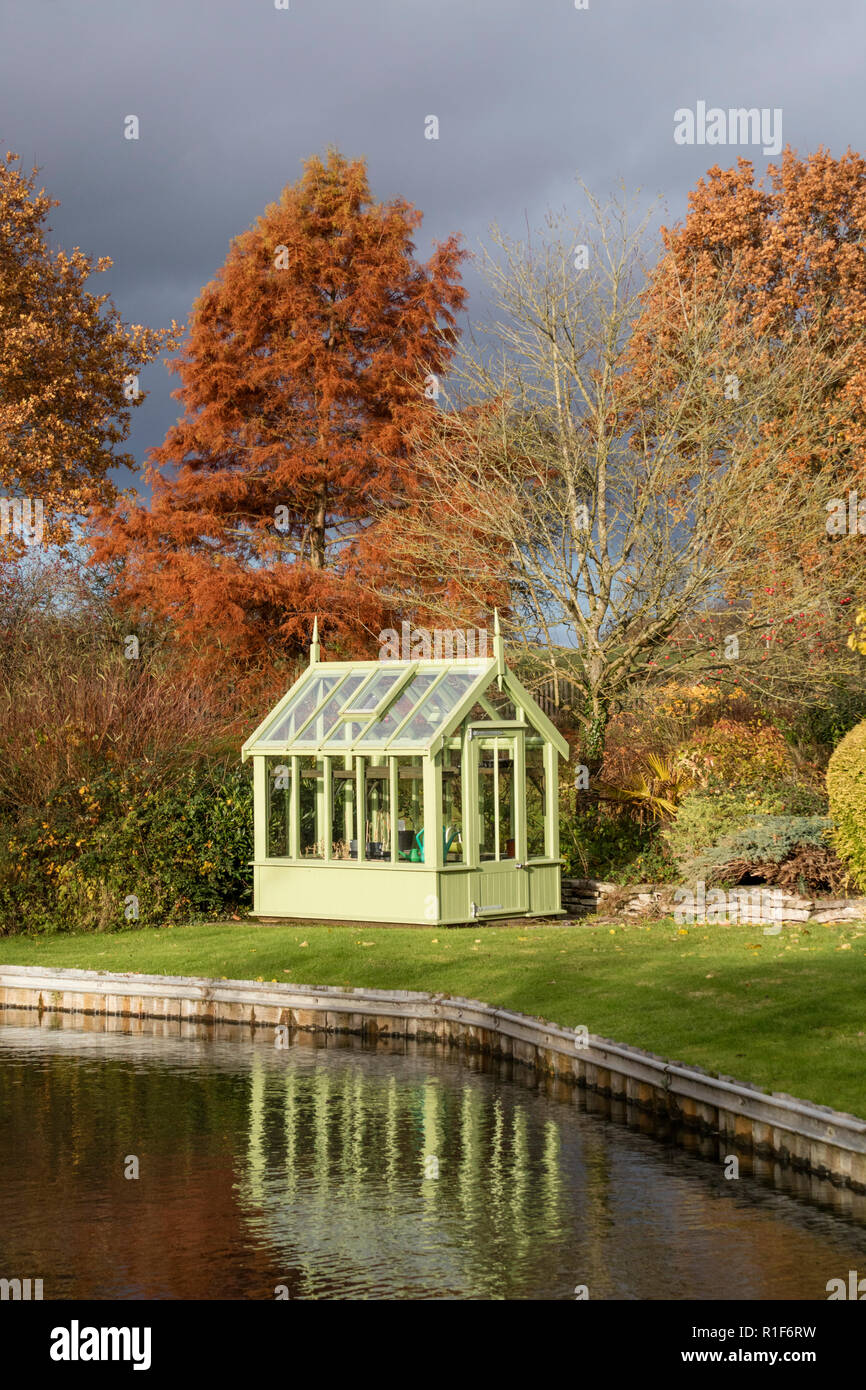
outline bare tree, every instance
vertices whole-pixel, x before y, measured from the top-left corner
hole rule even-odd
[[[786,570],[784,559],[806,527],[825,543],[825,497],[813,461],[832,457],[834,439],[844,435],[844,419],[820,408],[842,365],[820,324],[801,325],[783,340],[764,338],[735,320],[723,287],[711,293],[681,281],[675,311],[638,363],[629,346],[645,285],[647,225],[618,201],[602,206],[587,193],[590,211],[583,225],[552,214],[541,237],[515,244],[496,232],[484,262],[497,313],[477,339],[467,338],[434,429],[417,438],[413,463],[423,480],[423,503],[402,514],[394,545],[396,582],[429,614],[478,613],[497,592],[506,609],[507,636],[533,656],[537,680],[568,677],[578,693],[577,712],[585,721],[584,760],[598,765],[610,714],[636,684],[651,678],[659,652],[698,613],[730,611],[730,633],[767,666],[766,632],[784,609],[813,615],[827,607],[820,566]],[[792,455],[810,458],[809,487],[791,463]],[[798,666],[787,651],[786,678],[796,678]],[[672,664],[688,656],[671,645]],[[815,677],[801,661],[803,681]],[[707,664],[723,664],[707,651]]]

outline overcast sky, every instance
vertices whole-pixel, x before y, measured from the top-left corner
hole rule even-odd
[[[230,239],[253,222],[284,185],[298,179],[304,158],[335,143],[347,156],[366,156],[374,197],[404,196],[425,213],[416,250],[425,259],[433,240],[460,231],[475,250],[493,221],[512,234],[540,225],[546,208],[576,204],[575,175],[603,196],[622,179],[629,190],[664,198],[669,222],[683,216],[688,192],[708,166],[746,155],[762,170],[770,160],[761,147],[685,145],[674,142],[674,111],[698,106],[782,109],[783,140],[804,155],[824,144],[835,155],[866,147],[863,83],[866,4],[856,0],[589,0],[585,10],[566,0],[291,0],[286,11],[270,0],[0,0],[0,144],[39,166],[45,189],[62,202],[51,218],[54,243],[113,258],[112,272],[91,282],[93,290],[109,289],[123,318],[157,327],[186,317],[198,292],[225,259]],[[162,438],[179,411],[169,394],[176,384],[160,362],[146,369],[141,383],[151,396],[135,414],[130,447],[138,459]],[[134,113],[141,123],[138,141],[124,139],[124,119]],[[471,316],[479,282],[470,265],[466,270]],[[439,139],[425,139],[425,116],[439,119]]]

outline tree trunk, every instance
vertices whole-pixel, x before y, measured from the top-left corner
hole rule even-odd
[[[326,552],[325,548],[326,530],[326,487],[323,483],[318,490],[318,497],[311,532],[310,546],[312,567],[317,570],[325,569]]]
[[[581,737],[581,761],[588,771],[588,785],[586,789],[577,789],[574,809],[577,814],[585,813],[591,809],[599,810],[598,783],[603,761],[607,728],[610,717],[610,701],[593,693],[585,702],[582,713],[584,724]]]

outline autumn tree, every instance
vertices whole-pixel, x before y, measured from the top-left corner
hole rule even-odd
[[[107,256],[94,261],[77,248],[70,252],[49,249],[47,216],[58,203],[37,187],[37,169],[24,174],[14,153],[0,160],[0,488],[4,503],[0,524],[0,554],[11,560],[20,549],[20,532],[11,530],[16,519],[11,504],[16,501],[20,519],[35,521],[37,504],[42,508],[44,541],[68,542],[74,520],[95,502],[109,502],[116,494],[108,470],[134,461],[115,447],[128,438],[131,410],[145,398],[137,374],[171,339],[172,330],[158,331],[122,323],[108,294],[92,295],[85,286],[91,275],[105,272],[113,264]]]
[[[779,649],[765,638],[780,608],[763,540],[771,531],[781,552],[796,544],[803,524],[797,480],[785,471],[794,451],[806,449],[827,470],[843,412],[829,418],[822,404],[846,357],[828,352],[827,326],[792,323],[785,334],[762,333],[751,320],[731,317],[728,286],[705,283],[667,267],[673,285],[664,330],[645,341],[639,370],[635,369],[631,337],[644,305],[647,229],[619,202],[604,206],[588,196],[591,210],[584,223],[551,216],[546,232],[524,244],[497,235],[486,263],[495,312],[476,343],[464,344],[434,436],[418,440],[415,465],[424,479],[428,505],[403,521],[403,566],[418,573],[459,557],[449,576],[469,604],[494,580],[508,590],[507,636],[532,656],[538,679],[566,676],[576,693],[574,711],[584,731],[584,761],[598,767],[610,714],[648,680],[666,656],[706,671],[724,666],[722,651],[708,641],[698,653],[676,651],[685,628],[708,612],[723,614],[722,633],[739,644],[737,676],[767,666]],[[791,611],[814,618],[825,602],[819,576],[803,571],[787,596]],[[737,576],[763,566],[762,592],[743,593]],[[800,682],[815,683],[816,669],[800,661]]]
[[[152,500],[138,499],[99,519],[94,558],[118,565],[119,592],[133,607],[169,618],[184,642],[245,657],[295,653],[309,638],[314,613],[326,639],[352,649],[387,623],[382,603],[369,591],[369,573],[385,563],[372,520],[377,505],[396,507],[414,486],[406,461],[406,434],[432,413],[439,377],[451,360],[464,293],[458,277],[463,253],[455,236],[436,246],[426,264],[415,259],[413,237],[422,215],[401,197],[385,203],[372,200],[364,160],[349,160],[334,150],[306,162],[302,177],[232,243],[226,262],[193,306],[185,352],[172,365],[179,376],[183,416],[148,462]]]
[[[654,352],[656,339],[667,334],[683,280],[693,281],[708,293],[725,297],[728,307],[727,324],[734,335],[741,324],[780,342],[812,330],[822,341],[824,392],[820,405],[826,424],[821,445],[788,429],[789,447],[767,487],[778,487],[803,514],[800,535],[785,549],[767,527],[764,557],[776,571],[775,588],[784,606],[787,593],[784,571],[821,572],[828,596],[838,601],[852,593],[851,586],[866,581],[866,558],[857,528],[837,525],[837,514],[847,512],[851,493],[866,497],[866,339],[866,159],[850,150],[837,159],[823,148],[803,159],[786,147],[779,164],[770,164],[764,177],[757,179],[751,162],[740,157],[735,168],[712,167],[689,196],[688,211],[682,223],[661,231],[665,253],[653,269],[631,344],[637,371]],[[746,587],[760,587],[761,569],[741,576]],[[736,359],[731,355],[731,373],[737,374]]]

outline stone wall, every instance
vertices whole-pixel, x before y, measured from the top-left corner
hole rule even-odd
[[[683,891],[696,892],[697,885],[641,884],[625,887],[594,879],[562,878],[562,908],[569,916],[582,917],[592,913],[600,916],[653,917],[672,915],[678,909],[683,910]],[[866,898],[808,898],[766,886],[726,889],[729,919],[759,924],[812,922],[823,923],[866,921]],[[675,897],[679,887],[681,897]]]

